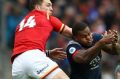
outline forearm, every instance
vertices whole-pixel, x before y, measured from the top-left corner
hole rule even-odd
[[[82,61],[83,63],[88,62],[95,58],[97,56],[99,55],[97,54],[100,54],[102,47],[103,46],[98,43],[97,42],[94,46],[86,50],[82,50],[84,51],[80,50],[80,52],[82,53],[78,54],[78,57],[79,61],[84,60]]]
[[[114,52],[114,50],[116,55],[120,55],[120,44],[118,43],[117,43],[113,45],[113,47],[112,51]]]
[[[109,44],[103,47],[103,50],[107,53],[113,55],[119,55],[120,53],[120,44],[118,43],[112,43],[114,44]]]
[[[69,38],[72,38],[72,28],[71,28],[66,25],[65,24],[65,28],[63,30],[62,35],[63,35]]]

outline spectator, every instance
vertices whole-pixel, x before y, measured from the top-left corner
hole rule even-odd
[[[115,75],[116,79],[120,79],[120,65],[117,65],[115,72]]]

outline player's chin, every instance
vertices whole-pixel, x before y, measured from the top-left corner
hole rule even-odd
[[[91,42],[87,42],[86,45],[89,46],[93,43]]]
[[[49,15],[53,15],[53,12],[49,12]]]

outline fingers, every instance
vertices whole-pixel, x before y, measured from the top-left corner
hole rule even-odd
[[[117,34],[119,33],[115,30],[112,31],[116,34]]]
[[[61,54],[56,56],[52,59],[61,60],[65,60],[63,59],[67,58],[67,55],[63,55]]]
[[[62,48],[56,48],[52,50],[52,53],[50,53],[50,57],[53,59],[58,60],[64,60],[62,59],[67,58],[66,52],[62,50],[64,49]]]
[[[105,31],[103,35],[102,34],[103,37],[100,42],[103,44],[108,44],[117,43],[118,41],[118,32],[115,30],[108,30],[110,31]]]
[[[57,54],[59,51],[64,52],[63,49],[64,48],[55,48],[51,50],[52,55],[53,54]]]
[[[109,40],[106,42],[110,43],[114,43],[118,41],[118,34],[116,30],[109,30],[109,31],[104,33],[104,38],[106,38],[106,40]]]
[[[66,52],[64,51],[57,51],[57,52],[62,54],[66,54]]]
[[[108,30],[110,31],[105,31],[104,35],[103,33],[103,38],[102,42],[106,44],[109,44],[115,41],[116,37],[116,32],[114,31]]]
[[[58,51],[59,55],[58,56],[66,58],[67,56],[66,52],[62,51]]]
[[[118,35],[118,32],[115,30],[110,30],[107,32],[113,34]]]
[[[63,51],[63,48],[55,48],[56,51]]]
[[[116,35],[113,39],[112,43],[117,43],[118,41],[118,37]]]
[[[116,30],[112,30],[112,31],[114,35],[113,39],[113,43],[116,43],[118,40],[118,32]]]
[[[56,58],[63,59],[67,58],[67,56],[63,56],[65,55],[61,56],[63,55],[59,56]]]
[[[64,57],[64,58],[68,56],[64,53],[65,54],[62,53],[58,56],[63,57]]]
[[[107,35],[107,31],[106,30],[102,36],[106,36]]]

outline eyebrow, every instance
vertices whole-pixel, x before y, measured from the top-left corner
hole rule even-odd
[[[87,35],[91,33],[89,33],[80,33],[80,35]]]

